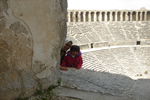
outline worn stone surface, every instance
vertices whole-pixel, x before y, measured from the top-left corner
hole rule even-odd
[[[122,75],[109,73],[107,72],[100,72],[89,70],[82,69],[80,70],[73,69],[69,69],[69,71],[61,71],[61,75],[62,81],[61,87],[60,87],[56,89],[55,90],[56,95],[66,97],[72,97],[83,100],[149,100],[150,98],[149,94],[150,92],[150,88],[149,90],[150,85],[149,82],[150,80],[148,79],[141,79],[135,80],[130,78],[130,77]],[[64,100],[66,99],[61,99]]]
[[[74,100],[137,100],[131,97],[125,96],[116,96],[108,94],[104,94],[92,92],[79,90],[70,88],[65,88],[61,87],[61,88],[55,90],[57,94],[58,95],[62,97],[66,97],[64,98],[58,99],[61,100],[68,100],[67,98],[71,97],[74,98],[76,99]],[[69,99],[70,100],[71,100],[73,99]]]
[[[10,56],[9,51],[10,53],[8,46],[6,42],[1,40],[0,43],[0,67],[1,65],[0,69],[0,73],[2,73],[8,70],[9,70],[9,66],[8,62],[10,61]]]
[[[14,99],[20,96],[28,96],[33,94],[37,88],[42,84],[44,89],[51,84],[55,84],[58,76],[59,75],[57,67],[59,63],[59,52],[66,35],[66,20],[67,0],[45,0],[47,1],[40,0],[34,1],[36,0],[21,0],[23,1],[17,0],[0,0],[0,100],[9,100]]]

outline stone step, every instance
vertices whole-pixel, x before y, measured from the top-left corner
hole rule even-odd
[[[76,98],[80,100],[149,100],[150,98],[150,80],[148,79],[142,79],[134,80],[127,76],[119,75],[120,74],[115,74],[104,72],[96,72],[91,70],[79,69],[81,70],[72,69],[72,68],[68,70],[70,71],[61,71],[61,76],[62,82],[60,87],[56,89],[55,90],[56,95],[59,96]]]

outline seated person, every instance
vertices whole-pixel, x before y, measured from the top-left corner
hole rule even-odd
[[[71,46],[71,48],[69,52],[68,51],[67,56],[65,56],[61,64],[60,69],[62,70],[66,70],[67,72],[68,68],[67,67],[79,69],[82,68],[82,67],[83,62],[80,50],[80,47],[76,45],[72,45],[74,46]]]
[[[65,44],[61,50],[60,55],[60,64],[61,64],[63,59],[65,56],[68,49],[70,49],[71,45],[72,47],[73,42],[71,40],[67,39],[65,40]]]

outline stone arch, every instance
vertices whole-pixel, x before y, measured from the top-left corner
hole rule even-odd
[[[126,14],[127,13],[123,12],[123,16],[121,17],[123,17],[123,21],[125,21]]]
[[[102,21],[105,21],[105,12],[102,12]]]
[[[99,14],[101,14],[97,11],[95,11],[95,22],[98,22],[99,20]]]
[[[91,15],[91,22],[94,22],[94,12],[92,10]]]
[[[133,11],[132,16],[132,20],[135,21],[136,21],[136,13],[137,12]]]
[[[81,21],[82,23],[84,19],[82,18],[84,18],[83,15],[84,14],[82,10],[80,17],[81,19]]]
[[[78,12],[76,10],[74,13],[75,18],[74,21],[75,22],[79,21],[78,20],[78,14],[77,16]]]
[[[142,13],[138,11],[137,14],[137,21],[140,21],[140,13]]]
[[[117,16],[117,21],[120,21],[121,20],[120,15],[121,17],[121,13],[122,12],[118,11]]]
[[[87,10],[85,13],[85,22],[88,22],[89,21],[88,16],[89,16],[89,12]]]
[[[112,21],[115,21],[115,15],[116,15],[114,11],[112,13]]]
[[[145,12],[144,11],[140,13],[142,13],[142,15],[141,18],[142,16],[141,21],[144,21],[145,16]]]
[[[130,21],[132,21],[132,11],[130,11],[128,12],[129,20]]]
[[[98,10],[96,13],[97,17],[96,15],[97,19],[98,23],[100,20],[100,12]]]
[[[111,13],[110,12],[106,12],[107,14],[107,21],[110,21],[110,15]]]
[[[150,21],[150,11],[148,11],[147,14],[147,21]]]
[[[73,12],[70,12],[70,22],[73,22]]]
[[[128,21],[131,21],[131,16],[132,12],[128,12]]]

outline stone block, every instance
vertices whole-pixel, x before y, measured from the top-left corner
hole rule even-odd
[[[93,43],[93,48],[99,48],[108,46],[108,42],[95,42],[97,43]]]
[[[89,44],[80,44],[79,47],[80,45],[80,50],[86,50],[91,48],[91,45]]]

